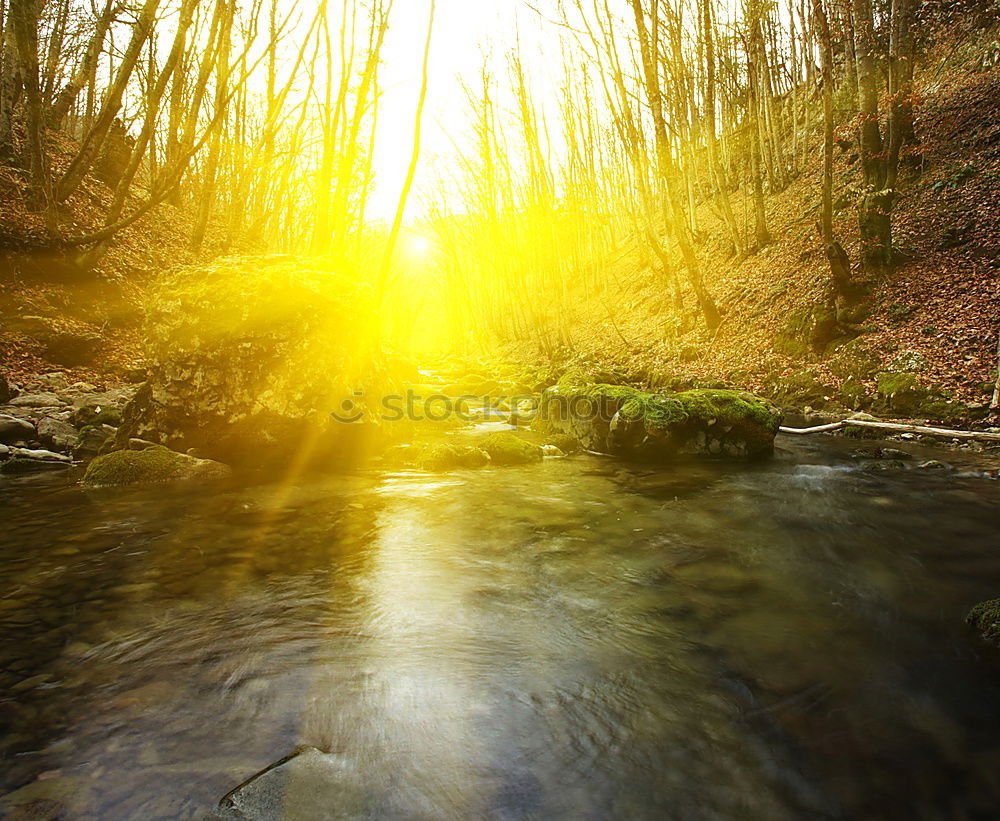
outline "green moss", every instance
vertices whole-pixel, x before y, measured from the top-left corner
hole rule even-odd
[[[867,404],[868,398],[867,392],[863,384],[853,377],[849,377],[844,383],[838,393],[838,397],[843,404],[849,408],[856,409],[863,407]]]
[[[482,448],[488,454],[494,464],[503,466],[521,464],[541,460],[543,456],[541,448],[526,441],[509,432],[499,432],[488,435],[482,442]]]
[[[794,358],[808,358],[814,354],[822,352],[839,334],[836,311],[827,305],[815,305],[792,312],[788,315],[785,326],[776,336],[773,346],[776,351]]]
[[[161,446],[155,446],[142,451],[122,450],[100,456],[90,463],[83,478],[83,484],[93,486],[113,486],[195,479],[212,479],[225,478],[231,472],[227,466],[217,462],[199,459],[175,452]]]
[[[845,344],[838,349],[837,353],[826,362],[826,366],[834,376],[844,379],[868,380],[872,378],[879,369],[880,363],[879,357],[873,353],[862,339],[856,339]]]
[[[96,405],[88,405],[79,408],[74,412],[70,420],[73,425],[79,428],[90,426],[98,426],[105,424],[115,427],[120,427],[122,419],[122,411],[117,408],[100,408]]]
[[[777,378],[768,393],[776,400],[784,404],[796,406],[809,405],[815,407],[825,405],[827,396],[834,394],[834,389],[823,384],[818,378],[816,372],[810,369],[804,369],[788,375]]]
[[[474,446],[443,444],[433,444],[421,448],[414,461],[415,466],[422,470],[435,471],[459,468],[472,468],[484,466],[490,461],[488,454],[482,449]]]
[[[973,627],[987,640],[1000,647],[1000,598],[980,602],[972,608],[966,618],[967,623]]]
[[[732,390],[694,390],[674,395],[670,398],[680,402],[684,407],[690,419],[707,424],[713,420],[725,426],[738,426],[748,424],[759,427],[773,436],[780,425],[782,416],[772,405],[748,393]]]
[[[890,400],[894,397],[923,391],[915,374],[904,372],[898,373],[884,372],[877,375],[878,392]]]
[[[916,376],[909,372],[885,372],[877,375],[878,392],[888,409],[916,417],[945,421],[956,419],[964,415],[965,409],[963,405],[951,401],[948,393],[936,387],[927,388],[921,385]]]

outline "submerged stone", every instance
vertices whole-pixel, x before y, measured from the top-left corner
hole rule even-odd
[[[64,469],[70,467],[70,462],[14,456],[0,463],[0,473],[7,475],[17,475],[52,470]]]
[[[161,446],[157,446],[140,451],[126,450],[113,452],[97,458],[89,465],[82,481],[87,486],[114,486],[187,480],[209,480],[227,478],[232,472],[227,465],[178,453]]]
[[[54,821],[58,819],[84,816],[90,808],[91,796],[95,782],[88,778],[61,776],[50,778],[40,778],[13,792],[0,797],[0,817],[25,821]]]
[[[995,599],[983,601],[972,608],[966,618],[966,622],[974,628],[986,640],[1000,647],[1000,597]]]
[[[372,817],[375,801],[365,786],[362,774],[356,765],[344,756],[322,752],[316,748],[306,747],[259,773],[224,797],[218,806],[224,817],[246,819],[250,821],[342,821]]]

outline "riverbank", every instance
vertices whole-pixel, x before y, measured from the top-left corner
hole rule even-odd
[[[696,405],[676,407],[684,420],[707,400],[704,423],[711,425],[720,412],[711,403],[747,395],[724,383],[680,393],[652,387],[650,382],[672,382],[668,379],[644,381],[590,364],[532,366],[478,361],[471,365],[451,361],[421,372],[422,383],[398,387],[399,411],[357,458],[387,458],[400,464],[436,470],[494,463],[519,462],[563,454],[579,448],[618,452],[648,461],[658,446],[651,440],[645,445],[628,431],[645,424],[642,413],[670,413],[668,404],[634,412],[628,429],[616,414],[630,400],[636,408],[662,397],[690,397]],[[0,409],[0,473],[12,475],[85,464],[102,453],[124,449],[142,450],[157,444],[167,444],[184,454],[185,449],[150,426],[137,433],[135,413],[119,433],[129,403],[143,390],[141,384],[69,382],[67,372],[55,371],[28,380],[22,385],[7,385]],[[816,434],[922,444],[1000,459],[1000,443],[935,435],[853,428]],[[785,405],[771,428],[761,430],[768,448],[782,419],[786,426],[804,428],[827,425],[852,417],[874,420],[874,416],[845,409],[822,411]],[[560,421],[544,410],[574,396],[589,403],[597,401],[592,418]],[[512,438],[506,449],[501,442],[486,449],[462,440],[463,435],[482,429]],[[702,436],[701,446],[685,445],[688,452],[723,456],[724,437],[716,448],[703,434],[711,428],[696,424],[690,435]],[[295,454],[300,432],[292,428],[286,441],[276,440],[277,453]],[[970,431],[998,432],[989,418],[964,419]],[[215,455],[210,441],[186,452],[196,456]],[[198,397],[188,395],[185,405],[197,415]],[[887,417],[903,423],[928,423],[926,419]],[[378,397],[367,397],[370,414],[380,407]],[[885,468],[900,467],[898,458],[887,458]],[[618,427],[617,439],[609,439],[609,425]],[[140,396],[140,404],[149,402],[148,388]],[[579,382],[581,386],[567,392],[566,384]],[[380,402],[387,407],[392,396],[383,396]],[[334,423],[333,431],[352,426]],[[351,462],[340,462],[339,469],[352,467]],[[406,396],[412,407],[403,412]],[[668,453],[655,458],[672,458]]]

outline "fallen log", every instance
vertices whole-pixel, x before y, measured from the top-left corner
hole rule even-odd
[[[779,427],[779,433],[795,435],[806,435],[825,432],[831,432],[848,426],[886,431],[896,433],[913,433],[944,438],[991,441],[1000,442],[1000,433],[958,430],[911,424],[862,420],[847,419],[842,421],[805,428]]]

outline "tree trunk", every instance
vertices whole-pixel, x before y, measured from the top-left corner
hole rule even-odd
[[[879,120],[878,95],[878,77],[875,59],[875,35],[871,0],[853,0],[853,7],[860,115],[859,139],[860,157],[865,187],[859,202],[858,219],[861,244],[861,261],[866,270],[880,272],[885,270],[891,262],[891,211],[894,192],[886,189],[887,164]]]
[[[105,139],[120,111],[125,90],[141,55],[141,50],[151,33],[159,0],[146,0],[139,15],[128,46],[123,56],[102,108],[79,150],[57,186],[56,195],[58,201],[63,202],[76,190],[96,160],[104,144]]]
[[[646,92],[652,113],[660,181],[663,187],[668,229],[673,233],[681,252],[690,285],[695,294],[707,327],[713,331],[721,322],[721,317],[712,297],[704,285],[699,265],[689,233],[687,222],[678,198],[673,179],[673,164],[662,104],[656,66],[653,62],[648,34],[640,0],[630,0],[637,29]]]
[[[710,171],[717,193],[721,212],[729,233],[737,257],[742,257],[745,253],[742,236],[733,211],[728,189],[728,179],[719,161],[716,128],[716,60],[714,38],[714,22],[711,9],[711,0],[703,0],[703,10],[702,23],[705,52],[706,75],[705,84],[705,112],[706,120],[705,129]]]
[[[210,144],[197,220],[191,240],[191,247],[196,250],[200,248],[204,240],[209,220],[216,196],[216,188],[223,129],[219,127],[213,135]],[[218,55],[216,61],[215,111],[217,114],[226,106],[229,93],[230,59],[234,10],[233,0],[218,0],[223,7],[219,31]]]
[[[57,233],[56,213],[52,206],[49,174],[44,142],[44,127],[39,76],[38,45],[38,24],[39,0],[10,0],[8,27],[13,33],[16,46],[16,56],[25,91],[26,113],[26,142],[27,164],[30,174],[29,203],[46,213],[49,230],[54,237]]]
[[[94,32],[89,41],[82,60],[69,81],[56,96],[48,115],[48,125],[54,130],[60,130],[67,115],[75,103],[81,91],[87,84],[94,72],[106,36],[114,15],[114,0],[106,0],[104,8],[96,22]]]
[[[18,102],[23,83],[16,28],[12,21],[16,0],[12,0],[8,7],[3,34],[3,58],[0,67],[0,160],[11,162],[15,161],[17,152],[14,142],[14,112]]]
[[[997,376],[992,397],[990,406],[992,409],[996,409],[1000,408],[1000,332],[998,332],[997,353]]]
[[[436,7],[435,0],[430,0],[429,17],[424,50],[421,75],[421,84],[416,111],[413,135],[413,143],[410,161],[384,251],[377,284],[377,292],[380,303],[384,299],[392,257],[402,222],[408,197],[412,186],[420,154],[421,136],[423,112],[427,94],[428,80],[428,68]]]
[[[173,44],[159,76],[154,79],[151,72],[149,80],[151,85],[147,97],[147,110],[142,130],[133,147],[129,161],[115,191],[115,197],[104,219],[105,227],[113,225],[118,221],[123,211],[131,186],[138,171],[147,148],[152,152],[155,129],[161,102],[171,77],[178,70],[178,65],[185,49],[187,32],[193,21],[194,10],[198,0],[183,0]],[[97,264],[107,249],[108,242],[99,242],[88,253],[82,262],[85,267],[90,268]],[[151,165],[150,170],[152,181],[156,176],[150,156]]]
[[[890,105],[888,131],[889,150],[887,164],[886,187],[892,189],[896,187],[901,151],[904,145],[916,142],[913,118],[913,90],[912,86],[914,49],[913,37],[914,13],[914,0],[892,0],[890,43]]]

